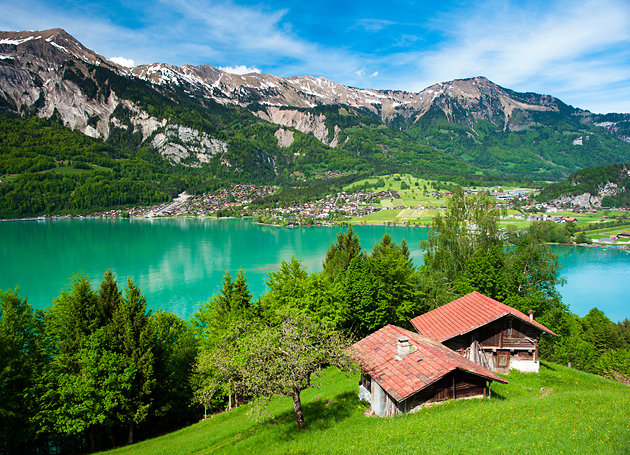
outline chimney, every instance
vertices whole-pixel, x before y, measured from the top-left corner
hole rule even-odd
[[[408,355],[411,351],[411,347],[408,336],[399,336],[397,339],[398,357],[403,358]]]
[[[534,312],[533,310],[529,310],[529,317],[530,321],[532,321],[533,323],[534,317]]]

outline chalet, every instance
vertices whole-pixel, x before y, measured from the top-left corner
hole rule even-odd
[[[492,371],[509,372],[510,368],[526,372],[539,372],[538,345],[540,337],[544,332],[556,336],[556,334],[535,320],[531,311],[528,316],[517,310],[477,292],[473,292],[436,309],[415,318],[410,321],[414,328],[423,336],[438,341],[454,351]]]
[[[436,341],[392,325],[387,325],[353,345],[351,355],[362,369],[359,397],[370,402],[372,411],[379,416],[390,416],[400,413],[411,412],[426,404],[451,399],[485,397],[488,393],[488,383],[492,381],[507,383],[504,379],[475,363],[470,361]]]

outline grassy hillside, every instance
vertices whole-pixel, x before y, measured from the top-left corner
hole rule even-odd
[[[630,395],[628,386],[554,364],[542,362],[540,374],[525,374],[513,371],[508,377],[509,385],[492,385],[493,398],[489,400],[460,400],[425,409],[413,414],[390,418],[365,417],[363,413],[367,407],[357,400],[358,375],[347,377],[336,370],[325,370],[320,387],[303,393],[304,412],[308,427],[305,431],[297,432],[291,402],[287,399],[274,399],[268,409],[269,415],[263,422],[248,417],[249,406],[244,406],[173,433],[108,453],[119,454],[263,453],[268,454],[297,453],[373,453],[377,454],[420,453],[443,454],[466,453],[502,454],[507,453],[584,453],[611,454],[630,453]]]

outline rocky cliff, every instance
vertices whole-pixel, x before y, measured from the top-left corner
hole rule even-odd
[[[31,32],[0,32],[0,108],[22,114],[51,118],[87,135],[104,140],[125,136],[124,142],[135,147],[153,147],[171,162],[195,166],[214,160],[236,165],[232,151],[239,135],[252,138],[252,132],[242,130],[253,123],[253,116],[267,123],[273,130],[274,148],[263,151],[257,144],[245,147],[250,158],[239,157],[240,161],[256,161],[256,165],[273,167],[285,149],[294,146],[298,133],[310,134],[324,146],[338,149],[346,147],[354,155],[382,153],[390,159],[404,153],[421,154],[420,148],[428,145],[461,169],[473,168],[483,173],[560,177],[578,168],[630,158],[630,116],[624,114],[596,115],[567,105],[552,96],[511,91],[481,77],[437,83],[419,92],[363,89],[345,86],[321,77],[299,76],[284,78],[268,74],[231,74],[209,65],[179,67],[162,63],[125,68],[88,49],[62,29]]]

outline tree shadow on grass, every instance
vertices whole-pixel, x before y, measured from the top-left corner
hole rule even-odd
[[[340,422],[350,417],[356,410],[359,405],[357,394],[353,392],[346,392],[331,397],[320,396],[303,404],[303,412],[306,425],[304,432],[323,430]],[[284,426],[283,431],[286,435],[287,439],[291,439],[299,433],[297,426],[293,409],[280,413],[268,422]]]
[[[234,447],[244,442],[245,446],[253,444],[255,440],[261,437],[255,444],[263,443],[271,443],[269,449],[277,442],[294,440],[302,434],[312,431],[320,431],[335,425],[351,416],[360,405],[356,393],[346,392],[332,396],[319,396],[302,404],[306,428],[300,432],[297,426],[292,405],[289,410],[264,418],[242,432],[231,434],[216,442],[215,448],[221,448]],[[267,439],[275,434],[278,440],[272,442]],[[250,418],[255,420],[255,416],[243,418]],[[285,398],[288,402],[291,398]]]
[[[307,428],[321,430],[326,428],[348,418],[356,409],[359,403],[356,392],[346,392],[335,396],[331,399],[321,398],[310,402],[303,406],[304,414]],[[290,416],[295,424],[294,412],[289,412]]]
[[[493,390],[490,399],[493,400],[498,400],[503,401],[501,400],[506,400],[507,398],[506,396]]]

